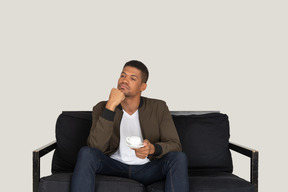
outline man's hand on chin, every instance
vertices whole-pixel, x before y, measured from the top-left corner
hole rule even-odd
[[[131,149],[135,150],[135,153],[138,158],[144,159],[150,154],[154,154],[155,150],[154,145],[150,143],[146,138],[143,142],[144,147],[143,145],[143,147],[137,149],[133,148]]]
[[[109,98],[109,99],[106,105],[106,108],[112,111],[114,111],[117,106],[125,99],[125,96],[123,92],[118,89],[114,88],[113,87],[110,93]]]

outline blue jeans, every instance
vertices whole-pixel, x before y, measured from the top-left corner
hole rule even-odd
[[[186,155],[182,152],[170,152],[165,155],[160,159],[155,159],[150,162],[143,165],[128,165],[120,162],[109,157],[99,150],[95,148],[86,147],[82,147],[79,152],[77,161],[72,178],[71,185],[71,192],[95,192],[95,175],[98,174],[116,176],[129,178],[138,181],[144,185],[148,185],[160,180],[166,179],[165,184],[165,192],[175,191],[188,192],[189,190],[189,186],[187,164],[187,159]]]

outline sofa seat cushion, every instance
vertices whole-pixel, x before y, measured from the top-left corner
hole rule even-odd
[[[204,173],[191,175],[189,176],[190,192],[244,192],[253,192],[254,190],[253,185],[247,181],[237,176],[230,173],[222,172],[214,172],[212,173]],[[148,186],[147,187],[146,191],[149,192],[164,192],[165,182],[166,181],[162,181],[154,183]]]
[[[114,191],[121,192],[143,192],[146,190],[145,189],[144,185],[134,180],[123,178],[111,176],[97,175],[95,181],[95,191],[108,192]],[[49,176],[41,178],[39,185],[39,189],[38,192],[70,192],[70,182],[72,174],[73,173],[60,173],[58,174],[53,174]]]

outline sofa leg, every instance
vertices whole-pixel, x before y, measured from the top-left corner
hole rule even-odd
[[[35,152],[34,150],[33,155],[33,192],[37,192],[38,190],[40,178],[40,159],[39,152]]]
[[[259,156],[258,151],[254,151],[252,154],[250,165],[251,165],[250,168],[251,169],[250,178],[251,183],[254,185],[254,190],[255,188],[254,192],[258,192],[258,165],[259,161],[258,156]]]

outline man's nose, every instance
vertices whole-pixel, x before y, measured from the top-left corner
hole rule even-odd
[[[122,81],[122,82],[127,84],[128,82],[127,77],[124,77]]]

